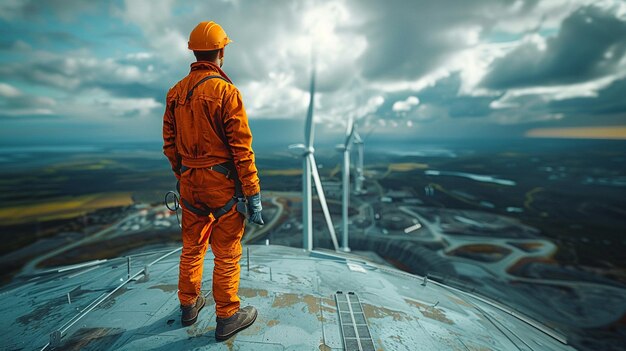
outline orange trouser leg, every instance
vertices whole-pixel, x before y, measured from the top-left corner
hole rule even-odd
[[[223,318],[229,317],[239,309],[240,302],[238,294],[240,268],[239,263],[242,253],[241,240],[245,227],[245,219],[234,206],[217,220],[211,218],[199,216],[188,210],[183,210],[182,230],[183,234],[183,250],[181,256],[179,279],[179,298],[182,304],[193,304],[200,292],[204,259],[209,241],[215,257],[214,261],[213,282],[213,296],[216,303],[216,313],[218,317]],[[235,192],[234,181],[226,178],[223,174],[207,169],[192,169],[181,174],[181,195],[195,207],[207,206],[211,208],[219,208],[228,202]],[[211,239],[201,241],[203,227],[212,220],[209,231],[205,236]]]
[[[210,224],[209,231],[211,231],[215,221],[210,222],[212,218],[198,216],[190,211],[183,209],[182,220],[182,236],[183,246],[180,258],[179,275],[178,294],[181,305],[193,305],[200,294],[205,255],[208,247],[208,240],[201,240],[201,231],[208,222]]]
[[[242,249],[241,240],[245,230],[244,216],[236,211],[236,206],[234,206],[227,214],[223,215],[212,229],[211,238],[211,247],[215,257],[214,261],[213,282],[213,293],[216,304],[216,313],[218,317],[223,318],[229,317],[239,310],[240,304],[240,300],[237,294],[239,286],[240,276],[240,267],[239,262],[242,255]]]

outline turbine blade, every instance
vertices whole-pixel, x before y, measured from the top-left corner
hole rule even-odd
[[[310,161],[312,174],[317,192],[324,215],[335,251],[339,251],[339,246],[334,228],[325,197],[322,186],[316,163],[313,154],[308,154],[309,159]]]
[[[345,149],[350,149],[350,147],[354,141],[354,133],[356,133],[356,129],[355,127],[354,120],[351,116],[349,120],[348,118],[348,125],[346,129],[346,140],[344,144]]]
[[[313,145],[314,136],[313,121],[314,103],[315,91],[315,78],[316,74],[315,59],[313,55],[312,60],[312,64],[310,86],[310,98],[305,124],[305,143],[308,148],[311,148]]]
[[[350,140],[354,132],[354,120],[352,116],[350,116],[348,120],[346,131],[346,137],[344,145],[347,148],[349,146]]]
[[[354,124],[354,117],[352,116],[350,116],[348,120],[348,122],[346,131],[346,135],[348,135],[353,132],[352,131]]]

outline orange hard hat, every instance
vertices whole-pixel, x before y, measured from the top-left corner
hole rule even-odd
[[[220,25],[212,21],[207,22],[201,22],[191,31],[188,44],[188,49],[196,51],[209,51],[223,48],[232,41],[228,37],[226,33]]]

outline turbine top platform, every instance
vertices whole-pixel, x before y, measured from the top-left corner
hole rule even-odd
[[[573,350],[549,335],[490,301],[392,268],[379,265],[351,255],[270,245],[245,247],[241,263],[241,280],[239,293],[243,305],[253,304],[259,311],[258,319],[252,326],[224,343],[217,343],[214,338],[215,320],[214,303],[210,293],[213,255],[209,252],[205,261],[203,286],[208,302],[191,328],[181,326],[177,291],[179,252],[164,251],[132,256],[129,280],[127,257],[85,265],[52,270],[4,288],[0,293],[3,303],[1,309],[3,326],[0,335],[4,349],[41,349],[51,342],[61,349],[133,350],[142,349],[169,350],[187,349],[208,350],[450,350],[484,349],[495,350]],[[72,318],[83,313],[83,317],[71,324]],[[142,271],[148,264],[148,274]]]

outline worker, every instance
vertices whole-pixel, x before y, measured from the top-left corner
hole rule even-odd
[[[178,293],[182,312],[181,323],[186,326],[196,323],[199,311],[206,305],[201,286],[205,254],[209,244],[214,254],[214,264],[212,286],[216,312],[216,323],[215,336],[218,341],[225,340],[254,323],[258,311],[252,306],[241,308],[238,293],[240,274],[239,260],[242,254],[241,240],[244,232],[246,218],[253,223],[263,226],[260,186],[252,143],[252,136],[240,92],[222,69],[225,48],[231,41],[222,27],[213,21],[199,23],[190,33],[188,48],[193,51],[197,61],[192,63],[190,73],[170,89],[167,95],[163,124],[164,152],[178,181],[182,209],[182,238],[183,246],[180,258]]]

